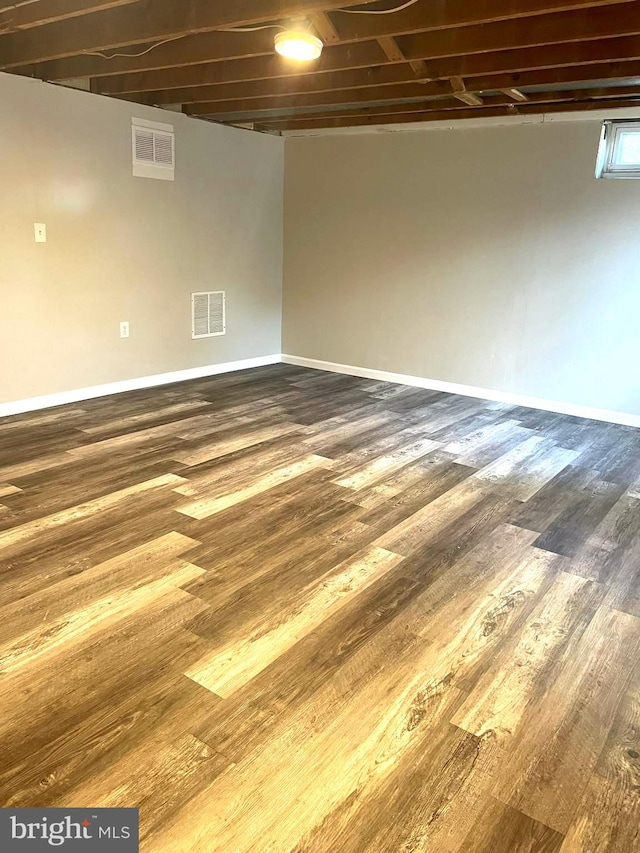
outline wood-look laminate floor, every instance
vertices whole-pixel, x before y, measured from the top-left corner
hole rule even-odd
[[[152,853],[526,853],[640,851],[640,430],[379,382],[279,365],[77,404],[0,421],[0,801],[11,806],[139,806],[143,849]]]

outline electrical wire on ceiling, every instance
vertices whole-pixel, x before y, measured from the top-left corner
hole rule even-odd
[[[145,55],[156,48],[168,43],[184,38],[190,34],[186,33],[159,42],[138,53],[121,53],[107,54],[97,51],[93,52],[89,51],[83,51],[83,55],[96,56],[106,59],[121,58],[137,58]],[[342,9],[333,10],[333,11],[352,14],[360,14],[381,15],[390,14],[401,11],[419,2],[421,0],[409,0],[399,6],[384,10]],[[216,31],[225,32],[255,32],[268,29],[278,29],[285,30],[288,28],[281,24],[266,24],[252,27],[236,27],[224,28]]]
[[[168,43],[184,38],[187,34],[181,34],[154,44],[141,52],[130,54],[121,53],[107,54],[100,52],[82,51],[83,55],[96,56],[106,59],[112,59],[117,57],[126,58],[134,58],[142,56],[148,53],[156,48]]]
[[[184,38],[190,34],[186,33],[156,43],[139,53],[121,53],[107,54],[100,52],[83,51],[83,55],[98,56],[105,59],[110,59],[118,57],[125,58],[135,58],[143,56],[156,48],[168,43]],[[217,30],[223,32],[252,32],[269,29],[287,29],[283,25],[277,24],[269,24],[260,26],[245,28],[230,28]]]
[[[364,10],[360,8],[352,9],[337,9],[332,11],[353,14],[361,14],[382,15],[391,14],[405,9],[421,1],[419,0],[409,0],[399,6],[394,7],[390,9],[380,10]],[[251,27],[235,27],[227,28],[220,31],[231,32],[252,32],[272,28],[276,28],[287,29],[282,25],[273,24]]]
[[[286,29],[285,25],[277,24],[266,24],[268,25],[263,25],[251,27],[238,27],[224,28],[218,31],[227,32],[254,32],[262,30],[277,28],[278,29]]]
[[[359,8],[353,9],[338,9],[333,11],[353,14],[361,14],[380,15],[389,14],[401,11],[419,2],[419,0],[408,0],[408,2],[390,9],[380,10],[364,10]]]

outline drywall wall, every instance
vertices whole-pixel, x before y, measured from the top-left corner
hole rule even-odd
[[[637,234],[640,193],[639,181],[595,181],[594,170],[601,122],[580,121],[465,129],[293,138],[286,140],[283,353],[462,384],[640,415],[640,253]]]
[[[7,74],[0,77],[0,403],[155,374],[279,353],[281,325],[283,140],[193,120],[179,114],[142,107]],[[131,116],[174,124],[176,136],[176,180],[171,182],[132,177]],[[227,336],[191,340],[190,305],[191,291],[227,290]],[[47,244],[34,243],[34,221],[47,225]],[[130,321],[130,339],[119,339],[119,322]]]

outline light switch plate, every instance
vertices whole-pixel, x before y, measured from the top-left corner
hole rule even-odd
[[[42,223],[34,223],[34,232],[35,242],[40,243],[47,243],[46,232],[46,224]]]
[[[129,321],[122,321],[120,324],[120,338],[129,338]]]

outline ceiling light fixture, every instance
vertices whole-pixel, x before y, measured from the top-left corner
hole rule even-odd
[[[324,45],[320,38],[304,30],[288,30],[278,33],[275,37],[275,49],[277,53],[284,57],[300,61],[309,61],[314,60],[320,57]]]

